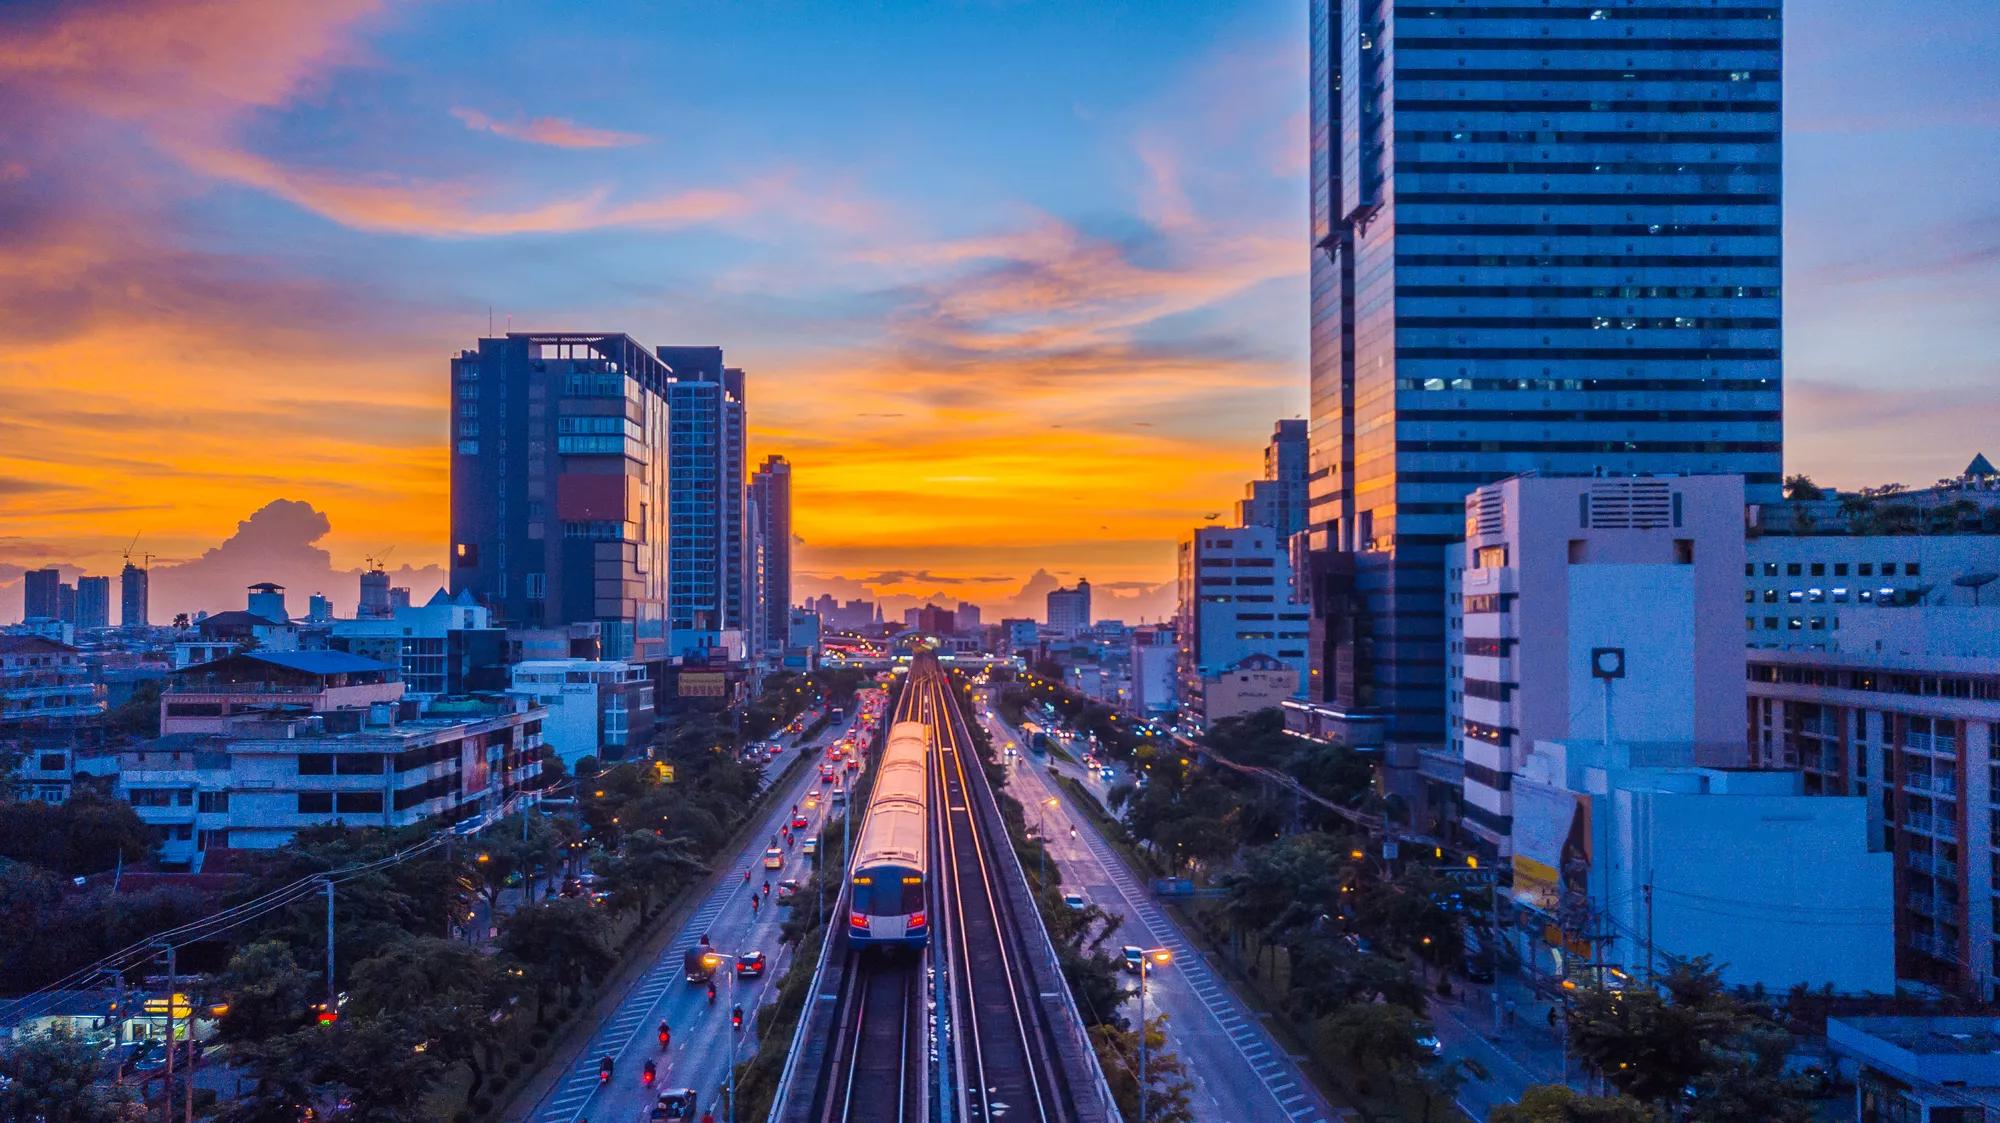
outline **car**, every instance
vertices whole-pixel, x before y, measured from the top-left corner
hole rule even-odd
[[[764,852],[763,861],[764,869],[781,869],[784,864],[784,853],[776,847],[771,847]]]
[[[793,816],[790,825],[791,829],[796,830],[807,828],[809,825],[809,819],[804,814],[798,814]]]
[[[1145,957],[1145,950],[1139,946],[1128,945],[1121,948],[1122,962],[1124,969],[1133,973],[1139,973],[1144,965]]]
[[[675,1120],[694,1120],[698,1118],[698,1096],[696,1090],[689,1088],[663,1090],[644,1118],[648,1123],[658,1123]]]
[[[831,801],[834,806],[844,806],[847,800],[847,793],[845,789],[837,788],[832,791]]]
[[[807,836],[803,841],[801,849],[803,855],[808,856],[813,856],[816,852],[819,840],[818,836]]]
[[[781,903],[787,902],[800,891],[800,884],[797,879],[788,878],[781,880],[778,884],[776,892],[776,899]]]
[[[1088,907],[1088,902],[1084,895],[1078,892],[1068,892],[1063,895],[1062,900],[1066,907],[1076,910],[1082,910]]]
[[[1462,975],[1470,982],[1488,984],[1494,982],[1495,974],[1491,961],[1486,957],[1468,955],[1462,959],[1460,967]]]
[[[855,757],[851,756],[846,760],[844,767],[847,772],[855,772],[859,770],[859,761]]]
[[[1441,1058],[1444,1053],[1444,1047],[1439,1037],[1433,1032],[1426,1031],[1417,1037],[1416,1042],[1418,1048],[1433,1058]]]
[[[734,968],[737,978],[762,978],[765,974],[767,963],[765,954],[760,951],[748,951],[737,957]]]
[[[820,775],[822,782],[832,782],[836,775],[835,770],[831,764],[821,766]]]
[[[1102,780],[1109,782],[1115,780],[1115,769],[1108,765],[1099,768],[1099,774]]]

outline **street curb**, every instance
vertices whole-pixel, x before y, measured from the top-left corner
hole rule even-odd
[[[620,967],[602,983],[591,1005],[567,1021],[537,1064],[535,1078],[522,1084],[504,1103],[497,1103],[490,1119],[507,1120],[529,1118],[534,1109],[568,1073],[570,1060],[588,1044],[599,1025],[616,1009],[638,977],[655,965],[681,927],[709,893],[706,883],[696,882],[684,888],[672,903],[658,914],[642,946],[626,953]],[[748,842],[759,824],[756,812],[770,793],[781,789],[808,760],[810,755],[800,751],[778,776],[769,781],[736,833],[732,835],[721,853],[731,853]]]

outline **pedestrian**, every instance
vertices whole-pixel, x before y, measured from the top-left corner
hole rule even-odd
[[[1510,998],[1506,1001],[1505,1008],[1505,1020],[1507,1025],[1512,1026],[1516,1023],[1517,1008],[1517,1004],[1514,999]]]

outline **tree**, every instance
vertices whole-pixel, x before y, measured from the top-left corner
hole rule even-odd
[[[1410,1008],[1388,1003],[1352,1003],[1322,1019],[1316,1027],[1316,1045],[1323,1058],[1346,1060],[1358,1071],[1378,1070],[1396,1081],[1403,1072],[1415,1070],[1426,1055],[1416,1041],[1421,1033],[1416,1016]]]
[[[352,975],[348,1016],[388,1021],[408,1042],[410,1050],[420,1049],[442,1063],[464,1063],[473,1077],[467,1098],[479,1093],[497,1041],[495,1013],[507,1007],[506,975],[491,957],[456,941],[419,937],[358,965]]]
[[[1598,1097],[1585,1094],[1563,1085],[1534,1085],[1525,1090],[1519,1102],[1494,1108],[1488,1117],[1488,1123],[1657,1123],[1659,1116],[1645,1104],[1625,1096]]]
[[[1785,477],[1783,483],[1784,494],[1787,499],[1795,501],[1814,501],[1824,498],[1824,491],[1808,475],[1801,473]]]
[[[97,1049],[68,1034],[57,1032],[18,1038],[0,1056],[0,1118],[45,1123],[123,1123],[146,1120],[146,1107],[119,1091],[101,1086],[108,1074],[103,1056]]]
[[[155,678],[136,681],[129,697],[107,713],[107,723],[114,732],[132,739],[151,739],[160,736],[160,701],[163,690],[163,680]]]
[[[602,941],[603,926],[591,906],[580,900],[565,899],[524,906],[508,916],[503,923],[500,944],[503,952],[532,972],[544,1001],[558,990],[574,990],[609,968],[616,959]]]
[[[1147,1114],[1148,1123],[1194,1123],[1196,1117],[1190,1103],[1194,1085],[1187,1079],[1185,1062],[1166,1048],[1167,1015],[1161,1014],[1148,1019],[1146,1030],[1146,1062]],[[1138,1032],[1100,1023],[1090,1028],[1092,1045],[1123,1118],[1138,1118],[1140,1057]]]
[[[665,839],[655,831],[639,830],[628,835],[622,850],[601,864],[614,907],[636,909],[642,917],[650,914],[656,900],[671,893],[691,875],[706,872],[706,867],[694,856],[690,839],[684,834]]]

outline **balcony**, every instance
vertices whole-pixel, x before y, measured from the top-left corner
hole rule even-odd
[[[1958,873],[1956,863],[1951,860],[1913,851],[1909,856],[1907,863],[1908,868],[1935,878],[1948,881],[1956,881]]]
[[[1941,923],[1955,924],[1958,920],[1958,905],[1951,900],[1920,893],[1911,893],[1906,895],[1904,902],[1906,907],[1920,915],[1930,917]]]
[[[1912,812],[1906,816],[1902,824],[1904,829],[1928,835],[1934,838],[1946,841],[1957,841],[1956,825],[1954,819],[1918,812]]]
[[[1903,786],[1910,791],[1946,798],[1956,798],[1957,788],[1955,775],[1911,773],[1906,775]]]

